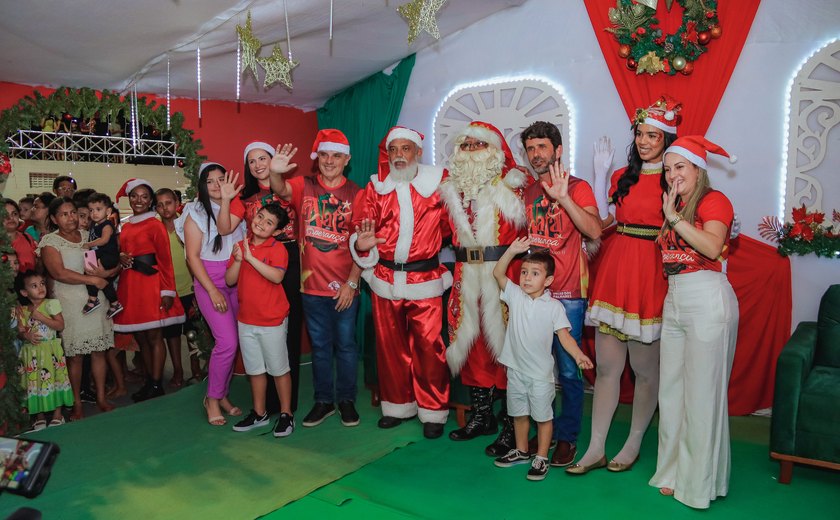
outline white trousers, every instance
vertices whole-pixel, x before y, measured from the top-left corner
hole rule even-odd
[[[710,270],[669,276],[669,290],[664,303],[661,342],[659,402],[660,415],[657,471],[650,481],[651,486],[672,488],[677,500],[693,508],[708,508],[711,500],[727,494],[730,470],[730,446],[727,390],[735,349],[739,316],[738,302],[725,274]]]

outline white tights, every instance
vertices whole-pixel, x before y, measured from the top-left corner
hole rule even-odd
[[[622,449],[612,460],[625,464],[630,464],[637,458],[643,437],[657,406],[659,381],[659,340],[649,344],[632,341],[624,342],[611,335],[596,332],[595,346],[597,363],[593,402],[591,437],[588,449],[578,463],[583,466],[591,465],[605,455],[605,442],[618,403],[620,391],[620,379],[626,363],[627,354],[629,350],[630,363],[635,375],[635,384],[631,423],[629,435]]]

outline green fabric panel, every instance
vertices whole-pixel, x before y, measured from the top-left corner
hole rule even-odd
[[[812,459],[836,463],[840,463],[840,438],[837,434],[829,435],[804,431],[799,431],[797,438],[795,455]]]
[[[796,430],[799,401],[802,388],[812,368],[817,331],[817,324],[813,322],[801,322],[797,327],[780,354],[777,362],[772,421],[771,423],[770,450],[778,453],[792,455],[796,445]]]
[[[840,447],[840,401],[840,368],[817,366],[812,372],[802,390],[797,421],[797,431],[815,433],[834,437]]]
[[[379,144],[388,130],[397,123],[416,56],[412,54],[404,59],[388,74],[380,72],[370,76],[330,98],[317,112],[319,129],[334,128],[341,130],[347,137],[350,144],[351,160],[345,174],[364,189],[371,176],[377,173]],[[365,282],[362,287],[356,330],[357,344],[362,346],[365,371],[365,382],[371,384],[376,382],[375,337],[372,325],[370,291]]]
[[[816,364],[840,368],[840,285],[836,284],[829,287],[821,300],[818,321],[818,344],[816,360]]]

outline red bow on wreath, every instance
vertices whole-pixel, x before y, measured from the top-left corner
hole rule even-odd
[[[0,174],[8,175],[12,172],[11,163],[8,155],[0,153]]]

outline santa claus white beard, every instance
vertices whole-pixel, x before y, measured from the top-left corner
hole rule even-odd
[[[498,149],[491,146],[483,150],[457,150],[453,156],[450,177],[457,187],[459,192],[463,194],[463,199],[465,203],[470,200],[474,200],[482,187],[486,185],[493,179],[501,174],[504,162],[504,153]]]
[[[418,162],[407,163],[404,161],[397,161],[402,167],[402,169],[398,169],[393,161],[389,161],[390,171],[389,175],[395,182],[410,182],[416,176],[418,169]]]

